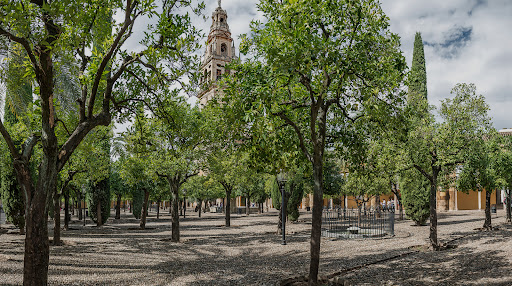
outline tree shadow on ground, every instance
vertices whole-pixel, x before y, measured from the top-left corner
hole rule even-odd
[[[432,251],[418,252],[404,257],[373,265],[354,271],[342,276],[349,285],[512,285],[512,278],[508,274],[511,264],[501,251],[497,250],[486,251],[479,248],[465,246],[471,243],[475,243],[499,245],[510,240],[512,233],[508,231],[491,231],[478,233],[463,238],[457,242],[459,247],[442,251]],[[392,253],[384,253],[371,257],[354,257],[353,260],[370,262],[379,260],[379,257],[392,255]],[[348,268],[351,263],[349,259],[343,268]]]
[[[356,271],[350,273],[344,277],[349,281],[349,285],[471,285],[510,285],[511,281],[511,277],[503,278],[503,273],[505,273],[510,269],[510,265],[509,261],[499,254],[499,251],[482,252],[474,252],[466,250],[456,250],[452,251],[430,252],[419,253],[396,260],[381,264],[378,264]]]
[[[446,225],[446,226],[450,225],[461,224],[472,222],[474,222],[481,221],[483,226],[484,220],[485,219],[475,218],[474,219],[458,220],[442,220],[438,221],[438,226],[442,226]]]

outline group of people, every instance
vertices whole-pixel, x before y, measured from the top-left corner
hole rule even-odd
[[[391,210],[394,209],[394,200],[388,200],[387,203],[385,199],[384,198],[381,204],[382,209],[386,210],[389,209]]]

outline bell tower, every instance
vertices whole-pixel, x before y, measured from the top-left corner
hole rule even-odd
[[[225,68],[226,65],[236,58],[235,51],[235,47],[227,21],[228,17],[226,11],[221,8],[221,0],[218,0],[218,6],[212,14],[212,23],[208,37],[204,56],[201,63],[201,74],[200,83],[204,88],[198,95],[200,102],[200,107],[205,106],[207,102],[219,93],[217,89],[216,81],[221,79],[223,75],[233,73],[230,70]]]

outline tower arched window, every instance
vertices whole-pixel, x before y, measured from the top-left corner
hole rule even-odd
[[[227,46],[224,42],[222,45],[221,43],[221,55],[223,56],[227,56]]]

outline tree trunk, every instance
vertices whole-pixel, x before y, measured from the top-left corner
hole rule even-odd
[[[183,201],[183,217],[186,218],[186,213],[187,205],[186,196],[184,196]]]
[[[54,230],[53,241],[53,245],[56,246],[60,245],[60,195],[55,192],[53,200],[54,210]]]
[[[172,205],[171,210],[172,208],[172,220],[171,231],[172,229],[171,237],[171,241],[174,242],[179,242],[180,240],[179,219],[179,210],[178,212],[179,206],[179,186],[178,184],[174,182],[170,182],[171,186],[171,190],[173,195]]]
[[[82,204],[81,197],[79,196],[77,201],[78,207],[78,218],[81,222],[82,218]]]
[[[202,200],[198,200],[198,207],[199,217],[201,217],[202,207]]]
[[[399,220],[404,220],[403,206],[401,200],[398,201],[399,205]]]
[[[144,200],[141,212],[140,227],[140,229],[145,229],[147,215],[148,209],[149,191],[150,190],[144,190]]]
[[[222,201],[222,212],[225,213],[226,204],[225,203],[225,198],[223,198]]]
[[[38,205],[34,205],[34,208],[29,209],[26,224],[25,252],[24,257],[24,268],[23,285],[47,285],[49,258],[49,245],[48,234],[46,205],[43,200],[43,203]],[[44,215],[39,215],[41,213]]]
[[[434,250],[439,250],[439,247],[437,235],[437,213],[436,208],[437,180],[437,176],[439,171],[437,167],[433,167],[433,174],[431,182],[430,195],[429,201],[430,215],[430,243]]]
[[[247,216],[250,215],[250,199],[248,194],[246,197],[246,214]]]
[[[157,212],[157,220],[159,220],[160,206],[161,201],[159,199],[157,202],[157,210],[156,208]]]
[[[313,161],[314,189],[313,198],[312,221],[312,226],[310,244],[310,262],[309,281],[309,285],[317,285],[318,281],[318,277],[320,257],[321,228],[322,221],[323,201],[323,163],[322,152],[319,150],[315,150]],[[315,149],[319,148],[315,146]]]
[[[83,214],[82,218],[83,216],[83,225],[84,227],[86,222],[87,216],[87,205],[85,199],[84,200]]]
[[[116,212],[115,219],[120,219],[120,214],[121,210],[120,212],[121,202],[121,194],[117,194],[116,208]]]
[[[25,196],[25,207],[26,227],[23,281],[24,285],[47,285],[49,258],[49,245],[47,221],[48,217],[48,203],[51,202],[51,196],[56,189],[57,175],[57,140],[53,130],[44,119],[46,115],[43,114],[43,134],[42,138],[43,152],[43,156],[42,161],[39,166],[39,173],[37,185],[34,189],[32,182],[29,164],[17,161],[14,162],[18,181],[24,193],[33,195]],[[47,100],[46,104],[50,104]]]
[[[225,220],[225,225],[226,227],[230,227],[230,215],[231,211],[230,210],[231,202],[230,197],[231,199],[231,190],[232,189],[228,188],[226,190],[226,203]]]
[[[99,227],[103,225],[102,218],[102,210],[101,206],[102,202],[101,197],[98,196],[97,207],[97,211],[96,209],[97,215],[97,226]]]
[[[512,192],[511,190],[507,190],[506,193],[506,209],[507,217],[506,222],[511,223],[512,221],[512,217],[511,202]]]
[[[69,192],[70,191],[66,190],[64,192],[64,216],[65,214],[64,221],[64,228],[65,230],[69,230],[70,213],[69,210],[70,206],[69,201]],[[71,208],[73,209],[72,205],[71,203]]]
[[[486,197],[485,214],[485,221],[483,227],[483,228],[488,230],[492,229],[491,220],[490,202],[491,198],[491,192],[486,190],[485,193],[486,193]]]

